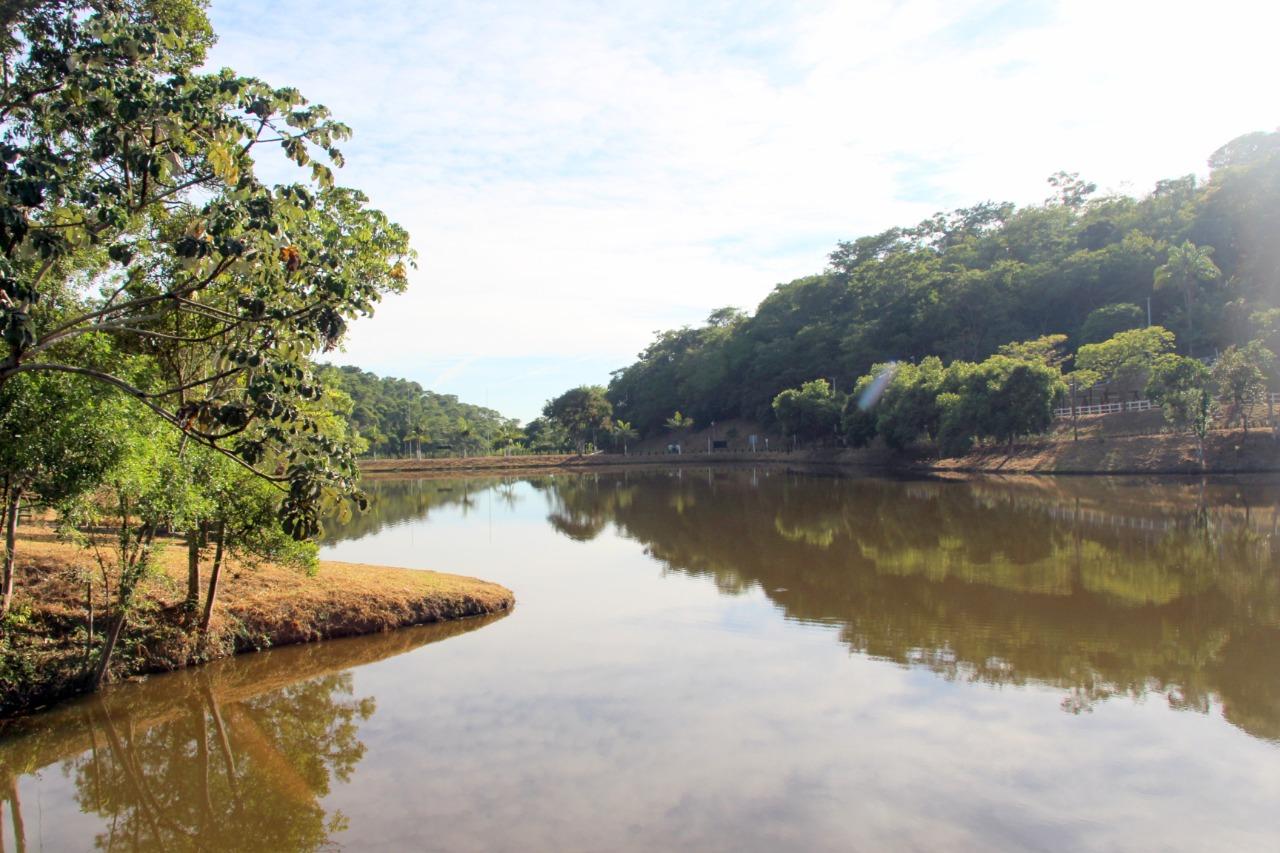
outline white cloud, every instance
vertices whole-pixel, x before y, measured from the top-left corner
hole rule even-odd
[[[439,3],[267,4],[214,0],[212,15],[222,39],[212,60],[301,89],[355,128],[341,180],[364,189],[410,231],[423,260],[408,293],[353,330],[349,359],[383,364],[477,357],[613,358],[620,367],[644,346],[654,328],[696,321],[723,303],[753,307],[775,283],[820,270],[835,240],[914,221],[938,209],[994,197],[1028,203],[1046,195],[1045,176],[1059,169],[1077,170],[1106,188],[1146,189],[1158,178],[1202,170],[1206,155],[1235,135],[1278,123],[1262,84],[1277,77],[1268,8],[1255,3],[1076,2],[1002,3],[991,0],[776,4]],[[465,369],[450,390],[467,396]]]

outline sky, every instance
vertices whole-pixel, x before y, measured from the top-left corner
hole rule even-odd
[[[699,323],[715,309],[729,304],[751,310],[778,284],[821,271],[836,243],[988,199],[1033,204],[1049,196],[1046,177],[1060,170],[1077,172],[1106,191],[1145,194],[1158,179],[1205,172],[1208,154],[1235,136],[1280,125],[1280,60],[1271,41],[1280,13],[1259,0],[1196,2],[1128,0],[897,0],[564,2],[212,0],[210,14],[220,39],[208,62],[298,89],[354,129],[337,181],[358,188],[410,232],[419,260],[406,293],[385,299],[374,317],[357,321],[336,361],[407,379],[528,421],[546,400],[572,386],[608,382],[610,372],[631,362],[657,330]]]

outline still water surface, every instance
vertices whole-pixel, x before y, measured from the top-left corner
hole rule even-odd
[[[325,558],[443,569],[493,579],[515,590],[519,604],[509,617],[273,651],[116,689],[106,697],[67,705],[0,743],[3,849],[15,850],[20,830],[28,849],[412,849],[479,850],[1280,849],[1280,482],[1049,480],[944,482],[814,477],[767,470],[691,469],[522,479],[393,480],[374,483],[375,510],[331,531]]]

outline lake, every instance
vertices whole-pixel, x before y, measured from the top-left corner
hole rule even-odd
[[[322,557],[473,574],[511,587],[518,601],[510,616],[277,650],[132,684],[51,711],[0,744],[3,849],[15,850],[19,826],[29,850],[107,849],[774,850],[922,849],[1280,850],[1280,480],[987,479],[947,481],[816,476],[769,468],[687,468],[675,470],[459,480],[407,479],[370,482],[371,512],[329,528]]]

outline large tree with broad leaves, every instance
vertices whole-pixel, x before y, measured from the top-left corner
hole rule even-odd
[[[406,232],[368,204],[361,192],[335,186],[331,167],[343,165],[337,145],[350,130],[292,88],[277,88],[226,69],[208,74],[197,69],[211,36],[199,0],[46,0],[25,3],[4,17],[0,59],[0,386],[25,373],[80,374],[130,397],[197,443],[229,457],[285,490],[280,512],[287,531],[300,539],[316,533],[325,502],[356,494],[354,465],[349,450],[314,426],[303,406],[323,393],[308,357],[338,346],[351,319],[370,313],[382,294],[402,290],[412,256]],[[301,171],[298,182],[268,186],[257,174],[272,157]],[[116,358],[86,360],[76,342],[92,335],[106,338]]]

